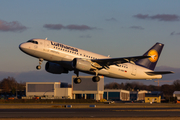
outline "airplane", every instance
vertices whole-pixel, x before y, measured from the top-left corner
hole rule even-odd
[[[31,39],[26,42],[22,43],[19,45],[19,49],[23,52],[31,56],[39,59],[39,65],[36,66],[36,69],[39,70],[41,69],[41,65],[44,60],[47,61],[45,66],[45,70],[50,73],[56,74],[67,73],[70,71],[74,71],[77,77],[74,79],[74,83],[78,84],[81,83],[81,79],[79,77],[79,72],[82,72],[95,75],[92,79],[94,83],[95,82],[99,82],[100,80],[99,74],[107,77],[121,79],[136,80],[140,80],[140,79],[144,80],[161,79],[163,74],[167,74],[174,73],[171,71],[154,71],[155,67],[160,56],[162,50],[164,46],[165,45],[161,43],[157,43],[141,56],[126,57],[118,58],[110,58],[109,56],[105,56],[91,52],[87,51],[60,43],[45,39]]]

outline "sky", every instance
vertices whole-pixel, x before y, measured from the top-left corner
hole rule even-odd
[[[58,81],[64,79],[71,78],[72,73],[68,75],[53,75],[44,71],[44,67],[46,62],[45,60],[42,65],[42,70],[37,72],[36,67],[38,64],[38,59],[29,56],[23,53],[19,49],[19,44],[33,38],[37,38],[48,39],[75,47],[90,51],[107,56],[116,57],[121,57],[138,56],[144,53],[157,42],[163,43],[165,45],[158,63],[157,68],[161,70],[171,71],[175,71],[176,74],[165,77],[164,80],[171,79],[175,80],[180,78],[180,65],[180,46],[179,48],[180,42],[180,1],[178,0],[102,0],[28,0],[16,0],[12,1],[2,0],[0,2],[0,53],[1,59],[0,66],[0,80],[7,76],[15,77],[17,81]],[[121,82],[121,80],[112,80],[107,78],[107,83],[112,81]],[[146,84],[154,84],[153,81],[150,82],[142,81]]]

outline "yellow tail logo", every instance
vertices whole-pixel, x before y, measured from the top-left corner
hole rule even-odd
[[[158,59],[158,52],[155,50],[153,49],[148,52],[148,56],[152,56],[148,59],[152,62],[156,62]]]

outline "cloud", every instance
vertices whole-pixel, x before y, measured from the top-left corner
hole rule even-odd
[[[140,26],[132,26],[129,28],[133,29],[144,30],[144,28]]]
[[[21,32],[27,29],[28,28],[22,25],[17,21],[8,22],[1,20],[0,21],[0,31],[7,32],[11,31],[12,32]]]
[[[97,28],[94,27],[90,27],[86,25],[72,25],[74,24],[70,25],[64,26],[61,24],[46,24],[42,27],[52,30],[59,30],[63,29],[74,30],[81,30],[79,31],[92,30]]]
[[[174,30],[170,35],[180,35],[180,31],[179,33],[176,33]]]
[[[133,16],[133,17],[140,19],[149,19],[153,20],[166,21],[180,21],[180,16],[173,14],[159,14],[151,16],[147,14],[146,15],[138,14]]]
[[[116,19],[112,17],[113,18],[107,19],[105,20],[107,21],[117,22],[117,20]]]
[[[42,27],[53,30],[60,30],[64,28],[64,26],[60,24],[46,24]]]

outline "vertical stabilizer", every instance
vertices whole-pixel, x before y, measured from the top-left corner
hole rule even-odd
[[[160,56],[162,50],[164,46],[164,44],[158,43],[157,43],[149,49],[143,56],[152,56],[149,58],[141,59],[135,62],[136,64],[142,66],[151,70],[154,70]]]

